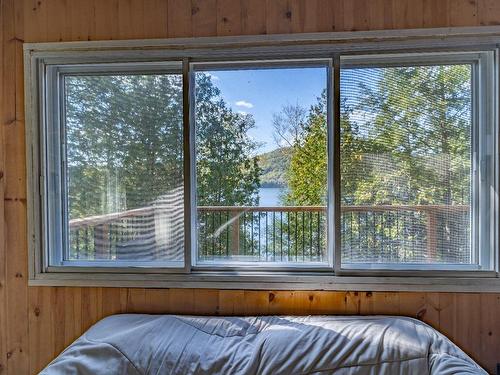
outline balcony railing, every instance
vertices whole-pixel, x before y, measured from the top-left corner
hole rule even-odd
[[[386,205],[382,206],[343,206],[341,210],[341,241],[344,260],[354,262],[360,261],[377,262],[441,262],[470,263],[470,230],[469,207],[464,205]],[[198,221],[198,257],[201,261],[226,260],[273,262],[321,262],[326,260],[327,236],[327,215],[325,206],[257,207],[200,206],[197,213]],[[116,213],[70,220],[70,259],[179,260],[183,255],[183,231],[182,208],[159,205]]]

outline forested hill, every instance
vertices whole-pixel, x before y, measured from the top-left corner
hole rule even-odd
[[[288,169],[289,169],[292,152],[291,148],[287,147],[285,148],[281,148],[262,154],[258,156],[258,162],[262,173],[260,177],[261,185],[263,187],[278,187],[286,185],[286,174]]]

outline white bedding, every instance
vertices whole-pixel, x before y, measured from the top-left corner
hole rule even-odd
[[[40,373],[45,375],[66,374],[142,374],[363,374],[487,374],[477,364],[444,336],[419,320],[402,317],[370,316],[248,317],[207,317],[127,314],[108,317],[97,323],[71,345]]]

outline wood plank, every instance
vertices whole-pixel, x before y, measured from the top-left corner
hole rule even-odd
[[[6,347],[8,360],[7,371],[11,373],[25,373],[29,372],[28,300],[27,277],[26,206],[26,195],[24,129],[24,113],[22,43],[25,37],[24,23],[25,3],[9,0],[2,3],[3,50],[2,61],[2,112],[3,142],[1,146],[7,158],[4,170],[4,213],[5,217],[4,234],[5,248],[4,259],[0,260],[6,265],[6,292],[7,310]],[[42,15],[46,10],[43,3],[37,4],[38,10]],[[43,25],[41,32],[47,29]]]
[[[141,38],[168,38],[168,4],[167,0],[149,0],[144,2],[143,17],[144,31],[143,35],[138,36]]]
[[[480,330],[479,334],[480,338],[480,350],[474,349],[474,356],[481,365],[493,370],[499,361],[500,343],[500,326],[498,316],[500,309],[500,295],[496,294],[489,294],[485,293],[480,295],[480,300],[479,305],[481,313],[480,320]]]
[[[357,31],[370,30],[370,8],[369,6],[370,0],[353,0],[353,30]]]
[[[216,0],[192,0],[191,10],[192,18],[192,34],[194,37],[198,37],[217,36],[217,7]]]
[[[319,291],[309,294],[310,304],[310,314],[328,315],[333,314],[331,315],[345,314],[344,293],[340,292],[322,291]]]
[[[483,26],[494,25],[500,25],[500,1],[496,0],[482,0],[478,2],[478,24]]]
[[[9,365],[9,373],[14,374],[18,374],[37,373],[43,369],[50,361],[54,357],[53,346],[53,326],[57,323],[52,320],[52,300],[51,296],[53,292],[52,288],[35,287],[29,289],[30,302],[29,309],[29,347],[30,351],[29,362],[27,359],[22,368],[20,367],[14,370]],[[26,367],[29,363],[29,373]],[[57,309],[62,307],[53,307]]]
[[[423,0],[423,27],[445,27],[449,25],[449,17],[448,0]]]
[[[200,290],[199,288],[194,291],[194,313],[198,315],[219,315],[219,295],[217,290],[207,289]]]
[[[167,314],[171,311],[169,303],[169,289],[147,289],[145,292],[145,304],[147,313],[158,314]]]
[[[194,289],[170,289],[169,298],[169,305],[173,314],[193,314],[195,310],[194,308],[195,304],[194,299]]]
[[[279,34],[290,33],[292,30],[292,10],[290,6],[290,2],[287,0],[268,0],[266,4],[266,11],[267,15],[266,20],[266,30],[267,34]]]
[[[191,2],[184,0],[168,0],[168,24],[167,28],[168,32],[168,36],[171,38],[180,37],[187,37],[192,36],[191,21]]]
[[[467,26],[476,26],[478,22],[478,5],[477,0],[448,0],[449,17],[449,21],[448,25],[452,27]]]
[[[329,0],[316,0],[315,9],[316,27],[315,29],[311,21],[307,21],[314,15],[311,11],[306,19],[306,25],[304,31],[307,32],[331,32],[335,31],[335,18],[334,11],[335,7],[333,2]]]
[[[220,36],[241,35],[242,31],[242,10],[240,1],[230,0],[217,0],[217,35]]]
[[[233,316],[244,315],[244,291],[240,290],[219,290],[218,297],[219,301],[218,303],[220,314],[224,316]]]
[[[148,21],[144,18],[144,2],[140,0],[120,0],[118,3],[118,30],[120,39],[139,39],[144,37],[144,23]]]
[[[242,14],[242,34],[255,35],[266,34],[267,30],[267,19],[266,4],[266,0],[241,0]]]
[[[94,0],[92,13],[93,15],[93,22],[91,39],[95,40],[110,40],[119,39],[119,11],[118,13],[119,0]]]
[[[244,297],[243,301],[244,311],[243,315],[266,315],[270,314],[270,305],[273,298],[276,292],[263,292],[248,290],[244,290]]]
[[[5,150],[3,146],[5,144],[4,135],[4,126],[0,126],[0,373],[7,373],[7,323],[7,296],[6,271],[7,273],[5,258],[6,260],[6,248],[5,225],[6,227],[4,202],[5,194]],[[5,43],[4,36],[4,27],[0,27],[0,39],[2,42],[2,46],[0,49],[0,62],[1,66],[0,73],[0,87],[4,88],[4,71],[5,67],[4,56],[4,47]],[[0,3],[0,24],[5,25],[4,17],[10,15],[9,10],[9,4],[4,1]],[[3,125],[4,118],[3,115],[5,112],[5,104],[3,99],[4,93],[3,89],[0,89],[0,118]]]

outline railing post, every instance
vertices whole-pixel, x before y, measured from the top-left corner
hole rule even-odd
[[[239,255],[240,235],[240,217],[241,211],[234,211],[232,214],[232,219],[231,223],[232,227],[231,232],[232,251],[232,255]]]
[[[108,259],[109,257],[110,246],[109,235],[109,225],[103,224],[104,225],[99,225],[94,228],[94,239],[95,259]]]
[[[427,262],[432,262],[435,260],[437,253],[437,220],[436,213],[434,209],[426,209],[427,221],[426,227],[427,235]]]

